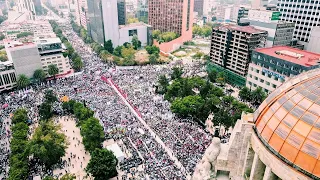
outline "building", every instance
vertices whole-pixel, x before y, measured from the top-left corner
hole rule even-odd
[[[80,25],[86,29],[87,29],[87,17],[88,9],[87,0],[78,0],[80,8]]]
[[[249,68],[247,78],[246,86],[253,90],[260,87],[268,93],[273,92],[276,88],[280,86],[286,81],[292,77],[313,69],[319,68],[320,58],[320,54],[318,54],[298,49],[286,46],[277,46],[269,48],[262,48],[254,50],[252,54],[251,63],[249,64]]]
[[[147,24],[148,24],[148,0],[138,0],[137,5],[137,12],[136,16],[138,19],[138,20]]]
[[[313,27],[311,31],[310,39],[308,43],[309,44],[307,48],[307,50],[312,52],[319,53],[320,53],[320,27]]]
[[[237,23],[239,26],[239,22],[240,23],[242,18],[247,18],[249,13],[249,8],[244,7],[240,7],[238,11]]]
[[[124,40],[131,40],[126,42],[131,42],[132,37],[136,34],[138,38],[142,43],[142,45],[146,45],[151,43],[150,34],[149,32],[151,27],[143,23],[128,24],[128,25],[125,24],[126,20],[125,11],[125,1],[121,0],[110,0],[104,1],[92,0],[88,0],[88,16],[89,20],[88,25],[88,31],[91,36],[93,40],[103,45],[105,41],[111,40],[114,47],[124,44]]]
[[[40,69],[42,68],[40,60],[40,57],[37,46],[35,43],[20,43],[10,41],[6,43],[6,50],[8,58],[8,61],[13,62],[14,67],[16,75],[17,77],[21,74],[23,74],[30,78],[32,78],[35,70]]]
[[[260,9],[266,7],[268,4],[268,0],[253,0],[252,2],[251,0],[251,5],[252,9]]]
[[[320,20],[319,16],[320,10],[320,4],[318,0],[314,1],[296,1],[278,0],[277,6],[279,10],[281,13],[281,20],[283,21],[294,22],[295,24],[294,38],[297,38],[300,42],[301,44],[305,45],[305,49],[307,49],[308,43],[309,42],[312,28],[320,25]]]
[[[7,39],[16,40],[19,33],[25,32],[29,32],[33,33],[33,36],[36,37],[45,37],[49,36],[53,37],[57,36],[53,33],[53,30],[50,24],[47,20],[38,20],[34,21],[28,20],[30,21],[25,21],[21,23],[11,23],[4,26],[2,28]]]
[[[308,71],[291,78],[267,97],[253,115],[243,115],[241,119],[237,121],[227,145],[221,146],[219,155],[212,165],[217,173],[222,171],[227,173],[230,179],[244,179],[255,180],[260,179],[307,180],[315,180],[320,179],[320,162],[319,158],[320,152],[320,143],[319,139],[320,127],[320,72],[317,68],[316,70]]]
[[[292,41],[293,37],[293,33],[295,25],[293,22],[287,22],[279,21],[280,12],[278,11],[259,10],[255,10],[251,9],[248,13],[248,17],[247,18],[243,18],[239,21],[243,24],[245,23],[258,29],[264,30],[268,32],[268,35],[266,43],[266,47],[269,47],[283,45],[290,45]]]
[[[175,0],[165,1],[153,0],[149,0],[148,4],[149,8],[149,16],[148,23],[152,26],[153,30],[159,30],[162,32],[174,32],[180,36],[176,39],[170,42],[160,44],[156,43],[154,44],[158,45],[161,51],[167,53],[179,48],[183,43],[192,39],[193,12],[194,0]]]
[[[118,45],[121,45],[125,43],[126,42],[131,42],[134,35],[136,35],[141,42],[142,47],[152,44],[152,28],[151,26],[141,22],[138,23],[134,23],[126,25],[120,26],[119,27],[119,32],[120,36],[118,41]]]
[[[29,19],[31,20],[35,20],[36,13],[35,8],[34,1],[32,0],[18,0],[17,4],[18,10],[18,12],[23,12],[28,11],[30,12],[30,16]]]
[[[0,62],[0,92],[7,90],[9,90],[15,87],[16,85],[16,80],[17,80],[14,68],[13,62],[9,61],[5,61],[7,62]]]
[[[201,16],[206,16],[204,17],[208,16],[208,8],[207,10],[208,6],[207,8],[208,4],[208,0],[194,0],[194,11],[198,13],[198,16],[203,17]]]
[[[48,67],[51,63],[57,66],[59,70],[59,74],[67,74],[72,73],[72,68],[69,61],[68,57],[64,57],[63,54],[62,41],[58,38],[51,38],[41,39],[39,38],[34,41],[37,45],[42,68],[45,72],[47,76],[49,76],[48,71]]]
[[[241,86],[245,86],[245,78],[247,74],[252,51],[253,50],[260,47],[264,47],[265,45],[267,35],[267,31],[260,30],[255,28],[251,26],[243,26],[233,25],[223,25],[219,27],[213,29],[211,42],[210,57],[211,62],[220,70],[226,71],[227,76],[227,81],[234,84]]]

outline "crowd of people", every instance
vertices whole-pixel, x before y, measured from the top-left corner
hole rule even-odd
[[[172,65],[165,65],[137,67],[120,70],[109,64],[102,63],[98,55],[73,32],[70,24],[62,24],[65,35],[82,58],[84,65],[83,71],[71,76],[55,80],[30,87],[26,90],[21,90],[10,93],[5,93],[0,95],[0,125],[0,179],[6,179],[8,174],[8,158],[10,151],[9,147],[11,122],[10,118],[15,110],[19,108],[23,108],[27,109],[31,124],[36,124],[39,119],[37,109],[43,100],[43,94],[45,89],[52,89],[59,98],[66,96],[72,99],[83,103],[95,112],[94,116],[98,119],[103,127],[107,139],[112,139],[117,142],[122,142],[120,148],[125,152],[129,152],[129,157],[124,158],[120,163],[120,170],[125,172],[121,179],[132,177],[155,179],[186,179],[188,174],[192,174],[197,163],[202,157],[204,152],[209,145],[212,138],[209,133],[188,119],[181,119],[175,116],[169,109],[170,105],[162,96],[155,94],[154,86],[160,74],[170,74]],[[127,99],[140,115],[147,125],[142,123],[106,81],[101,80],[101,77],[106,77],[112,79],[126,95]],[[194,74],[201,72],[201,67],[193,65],[188,65],[184,67],[186,72]],[[183,167],[180,166],[170,157],[175,156],[181,163]],[[165,145],[165,147],[158,142],[157,135]],[[173,154],[168,154],[167,148],[172,150]],[[31,126],[30,131],[31,135],[35,127]],[[155,132],[156,137],[152,132]]]

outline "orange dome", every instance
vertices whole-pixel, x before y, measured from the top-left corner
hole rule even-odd
[[[272,153],[289,165],[312,178],[316,179],[320,177],[320,71],[317,69],[292,78],[281,86],[268,96],[268,97],[261,105],[254,115],[255,125],[255,131],[260,139]]]

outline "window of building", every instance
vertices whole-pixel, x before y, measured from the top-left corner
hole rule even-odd
[[[266,81],[266,85],[268,85],[269,87],[270,83],[271,82]]]
[[[129,36],[132,36],[137,35],[137,29],[131,29],[133,30],[129,30]]]
[[[273,86],[271,87],[276,88],[276,85],[274,84],[271,85]]]
[[[255,80],[258,80],[258,77],[254,77]]]
[[[262,79],[259,80],[261,81],[259,82],[264,83],[264,80]]]

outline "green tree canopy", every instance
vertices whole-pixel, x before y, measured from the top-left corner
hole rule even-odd
[[[158,58],[155,54],[151,54],[150,56],[149,54],[149,63],[152,64],[157,64],[158,62]]]
[[[122,57],[122,53],[121,55],[122,49],[125,47],[121,46],[117,46],[114,50],[114,52],[113,52],[115,56]]]
[[[20,74],[17,79],[17,87],[20,89],[27,87],[30,83],[30,82],[29,78],[25,75],[24,74]]]
[[[116,167],[118,163],[118,161],[114,154],[110,151],[106,149],[96,149],[92,152],[91,157],[91,158],[86,168],[86,171],[92,175],[95,179],[96,180],[104,180],[109,179],[116,176],[118,174],[117,171]]]
[[[251,101],[252,95],[252,94],[249,88],[245,87],[244,87],[239,91],[239,95],[240,99],[242,99],[244,101]]]
[[[107,40],[109,41],[106,41],[104,45],[104,49],[108,51],[108,52],[112,54],[114,49],[113,46],[113,44],[111,40]]]
[[[44,71],[42,69],[38,69],[34,71],[33,77],[37,82],[41,82],[45,79],[46,75]]]
[[[46,168],[47,169],[52,169],[54,165],[60,162],[62,157],[64,156],[66,151],[64,150],[67,148],[68,142],[67,143],[66,136],[62,133],[61,132],[61,127],[56,125],[51,121],[46,121],[48,122],[43,122],[36,128],[34,133],[28,145],[28,150],[33,157],[34,158],[39,160]]]
[[[261,87],[256,88],[253,92],[252,90],[252,103],[257,106],[261,104],[267,96],[265,92],[263,91]]]
[[[183,73],[183,72],[182,68],[178,67],[173,67],[172,70],[171,78],[172,80],[181,78],[181,77]]]
[[[186,117],[190,116],[191,117],[196,117],[200,114],[199,113],[205,102],[200,96],[196,95],[194,96],[187,96],[183,98],[178,98],[173,101],[170,108],[172,111],[173,112],[179,115],[179,116]]]
[[[141,46],[141,41],[139,40],[137,35],[134,35],[131,42],[132,42],[132,44],[135,50],[139,49]]]
[[[70,174],[68,173],[64,175],[59,179],[62,180],[75,180],[76,178],[75,174]]]
[[[26,109],[17,109],[14,113],[13,117],[12,118],[12,123],[14,124],[22,122],[25,123],[27,122],[28,118]]]
[[[46,90],[45,92],[45,96],[44,97],[46,102],[48,103],[52,103],[58,101],[58,100],[56,96],[53,91],[54,90]]]
[[[45,102],[41,104],[39,108],[39,115],[41,119],[41,120],[45,120],[46,121],[50,119],[53,115],[52,105],[50,103],[46,102]]]
[[[98,119],[92,117],[86,120],[85,120],[81,126],[81,132],[80,132],[83,138],[83,143],[87,151],[92,152],[97,148],[101,148],[102,147],[102,143],[104,140],[104,135],[103,128],[100,124]]]
[[[57,65],[53,64],[50,64],[48,67],[48,71],[49,75],[53,76],[55,79],[55,76],[59,73],[59,69],[58,69]]]
[[[78,57],[74,59],[73,62],[73,67],[75,70],[75,71],[79,72],[82,68],[83,67],[83,63],[80,57]]]

